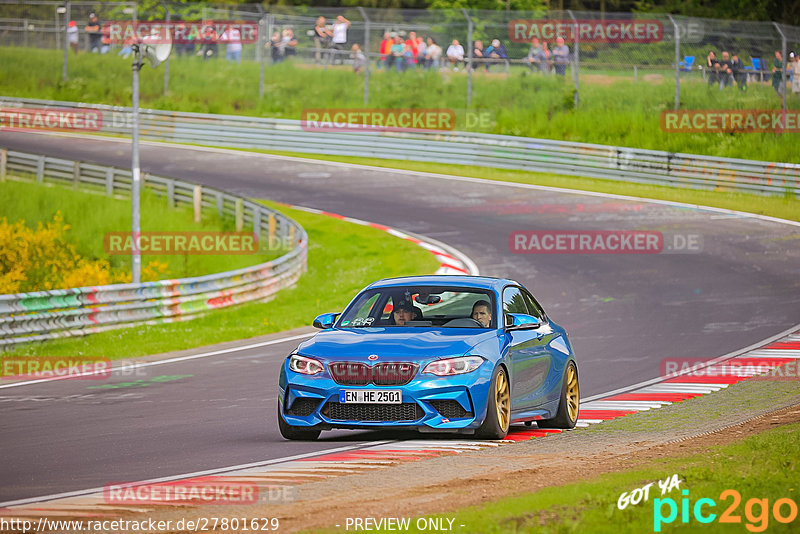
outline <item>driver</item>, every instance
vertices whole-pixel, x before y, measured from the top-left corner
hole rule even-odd
[[[479,300],[474,303],[472,310],[471,318],[481,323],[484,327],[488,328],[492,322],[491,306],[489,302],[485,300]]]
[[[394,324],[400,326],[404,326],[406,322],[416,320],[422,315],[420,310],[413,305],[411,301],[405,300],[399,300],[395,305],[393,309],[392,316]]]

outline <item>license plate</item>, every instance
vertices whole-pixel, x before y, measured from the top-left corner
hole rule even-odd
[[[343,404],[402,404],[402,390],[340,390],[339,398],[339,402]]]

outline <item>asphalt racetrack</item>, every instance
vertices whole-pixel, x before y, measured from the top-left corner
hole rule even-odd
[[[583,398],[657,377],[665,358],[713,358],[745,347],[795,326],[800,316],[800,241],[797,226],[712,211],[470,180],[452,179],[235,152],[141,144],[142,170],[208,185],[239,194],[325,210],[378,223],[443,241],[470,256],[483,274],[514,278],[531,289],[550,316],[568,330],[578,358]],[[275,419],[278,364],[300,341],[294,340],[227,354],[143,368],[136,379],[148,382],[146,387],[97,388],[92,386],[130,381],[130,377],[116,376],[109,381],[71,380],[0,389],[0,447],[4,458],[0,465],[0,503],[123,482],[156,478],[276,459],[370,441],[395,439],[403,435],[368,432],[325,432],[317,443],[287,442],[280,437]],[[665,251],[657,254],[515,254],[511,234],[520,231],[601,231],[638,230],[663,232]],[[130,165],[130,142],[2,132],[0,146],[10,149],[125,167]]]

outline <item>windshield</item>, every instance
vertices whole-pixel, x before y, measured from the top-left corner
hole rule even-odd
[[[495,304],[493,293],[487,290],[455,287],[403,286],[371,289],[361,293],[341,316],[337,325],[341,328],[382,327],[457,328],[496,328],[496,320],[494,316]]]

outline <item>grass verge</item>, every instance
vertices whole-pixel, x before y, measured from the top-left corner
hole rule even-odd
[[[377,279],[395,276],[433,273],[439,264],[430,253],[409,241],[396,238],[380,230],[264,202],[268,206],[278,208],[303,226],[309,235],[308,270],[293,288],[282,290],[270,302],[257,302],[219,310],[188,322],[136,327],[95,334],[81,338],[58,339],[42,344],[33,344],[10,351],[8,355],[89,356],[118,359],[192,348],[210,344],[247,338],[309,325],[314,317],[320,313],[341,310],[360,289]]]
[[[448,108],[462,118],[456,129],[502,134],[781,162],[800,162],[793,135],[770,133],[665,133],[660,126],[661,111],[673,110],[674,83],[668,74],[636,82],[629,76],[582,74],[580,82],[580,108],[573,109],[573,88],[570,77],[541,76],[516,67],[507,78],[502,74],[477,72],[474,77],[471,112],[487,112],[491,120],[471,127],[466,122],[467,77],[462,73],[417,70],[400,74],[375,70],[371,75],[370,100],[371,108]],[[259,99],[259,64],[247,61],[239,65],[217,60],[204,62],[199,58],[175,57],[170,63],[170,91],[163,96],[163,71],[143,68],[141,75],[141,107],[167,110],[298,119],[311,102],[314,108],[363,108],[363,76],[354,75],[350,68],[321,69],[302,64],[283,63],[266,68],[265,97]],[[83,53],[69,56],[69,81],[60,81],[62,51],[0,47],[0,94],[19,97],[91,102],[130,106],[130,61],[111,53],[103,56]],[[680,88],[682,109],[705,110],[780,109],[780,100],[769,83],[751,83],[744,93],[733,88],[721,91],[697,79],[685,79]],[[788,93],[788,109],[797,109],[800,97]]]
[[[586,191],[607,193],[651,199],[655,199],[721,208],[781,218],[800,222],[800,198],[789,196],[769,196],[729,191],[707,191],[685,188],[622,182],[592,178],[559,175],[526,171],[509,170],[462,165],[417,162],[348,156],[333,156],[290,152],[258,151],[263,153],[327,161],[331,161],[438,174],[556,187]]]

